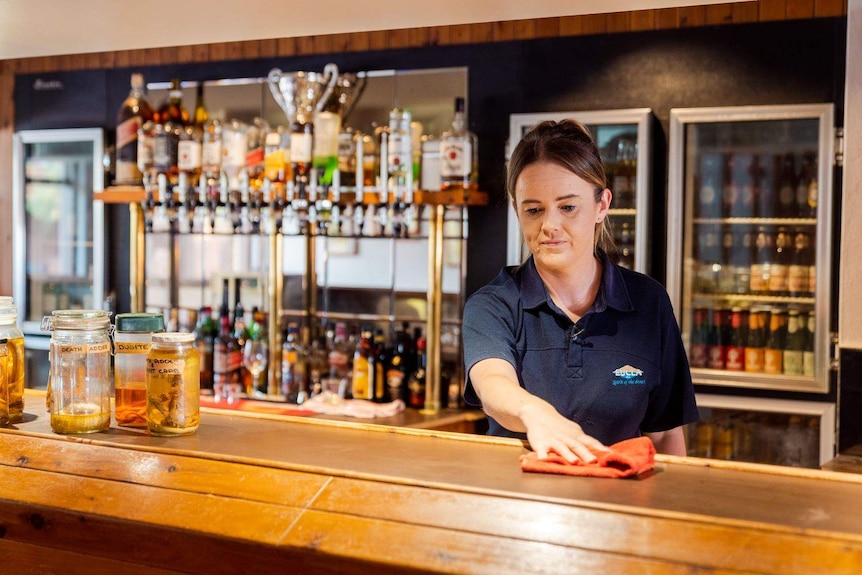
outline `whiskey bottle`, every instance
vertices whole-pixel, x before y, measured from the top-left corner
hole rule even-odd
[[[203,82],[198,82],[196,90],[196,102],[192,122],[195,127],[202,130],[207,121],[209,121],[210,117],[204,101],[204,86]]]
[[[466,128],[465,101],[463,97],[457,97],[455,101],[455,114],[450,129],[442,133],[440,139],[440,161],[441,187],[442,191],[455,190],[473,190],[478,188],[478,141],[476,135]]]
[[[116,139],[116,184],[140,185],[142,181],[142,173],[138,163],[138,134],[144,123],[153,119],[153,111],[144,97],[145,90],[144,81],[142,74],[136,73],[131,75],[131,91],[121,106],[117,116]]]
[[[157,122],[164,124],[168,122],[172,122],[181,126],[187,126],[190,122],[190,116],[187,110],[183,105],[182,100],[182,91],[181,84],[179,79],[172,79],[171,86],[168,97],[159,108],[156,119]]]
[[[410,376],[407,383],[408,397],[408,406],[421,409],[425,406],[426,388],[426,363],[427,359],[426,352],[426,338],[421,336],[416,339],[417,358],[417,366]]]

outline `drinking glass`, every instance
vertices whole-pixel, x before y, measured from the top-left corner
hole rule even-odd
[[[250,398],[256,389],[260,389],[259,380],[260,374],[265,371],[268,363],[268,349],[267,342],[262,339],[248,339],[245,344],[243,351],[243,363],[252,375],[252,384],[250,390],[246,390]]]

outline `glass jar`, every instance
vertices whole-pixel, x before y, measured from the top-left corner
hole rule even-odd
[[[155,436],[172,436],[193,434],[199,426],[200,416],[200,365],[199,356],[194,344],[194,333],[157,333],[152,335],[152,346],[147,357],[146,377],[147,393],[146,419],[148,431]]]
[[[146,427],[146,359],[152,345],[152,337],[154,333],[163,332],[165,328],[164,317],[158,313],[124,313],[116,316],[114,334],[115,353],[114,358],[114,379],[115,401],[114,415],[117,425],[133,427]]]
[[[8,400],[8,386],[7,382],[8,366],[7,340],[4,338],[0,338],[0,426],[4,426],[9,423]]]
[[[19,423],[23,421],[25,371],[24,336],[17,324],[17,308],[13,302],[13,297],[3,296],[0,299],[0,338],[7,339],[7,378],[9,423]]]
[[[111,373],[110,312],[99,310],[54,310],[52,316],[44,316],[41,327],[42,331],[52,331],[49,353],[50,369],[47,400],[51,426],[54,432],[62,434],[91,433],[105,430],[110,426]]]

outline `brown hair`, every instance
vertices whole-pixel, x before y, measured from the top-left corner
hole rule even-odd
[[[594,186],[594,200],[599,203],[603,191],[607,187],[607,178],[598,147],[588,129],[578,121],[570,119],[559,121],[542,121],[532,128],[520,141],[511,155],[507,171],[507,191],[515,207],[515,189],[518,178],[523,170],[530,165],[539,162],[548,162],[564,168]],[[607,217],[596,225],[594,247],[600,247],[606,251],[613,250],[613,242]]]

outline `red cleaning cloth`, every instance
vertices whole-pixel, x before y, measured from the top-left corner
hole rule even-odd
[[[654,465],[655,449],[649,437],[643,436],[622,441],[612,445],[609,452],[590,450],[598,459],[590,464],[577,459],[575,463],[570,463],[555,453],[551,453],[547,459],[539,459],[533,451],[520,456],[520,463],[522,471],[529,472],[562,474],[567,475],[612,478],[623,478],[633,476],[651,470]]]

